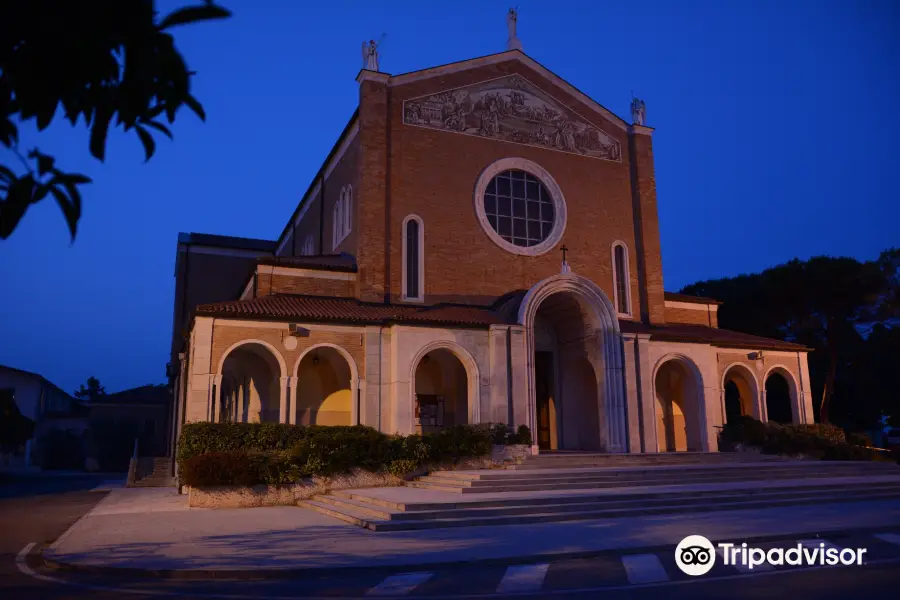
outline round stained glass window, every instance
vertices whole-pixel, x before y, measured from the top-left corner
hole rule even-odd
[[[497,234],[506,241],[520,247],[531,247],[539,244],[548,238],[553,228],[555,214],[553,198],[543,183],[530,173],[516,169],[503,171],[492,178],[486,187],[483,201],[485,215],[490,225]]]

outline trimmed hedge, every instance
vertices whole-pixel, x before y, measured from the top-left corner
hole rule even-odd
[[[742,416],[725,425],[722,430],[720,437],[724,446],[732,446],[736,444],[757,447],[767,454],[804,455],[825,460],[875,460],[880,458],[879,453],[866,445],[871,446],[871,440],[853,434],[848,438],[843,430],[831,424],[795,424],[785,425],[772,422],[763,423],[748,416]]]
[[[504,425],[458,425],[425,435],[389,436],[367,426],[319,426],[305,427],[281,424],[237,423],[191,423],[184,426],[177,453],[182,483],[195,486],[277,484],[292,483],[309,476],[331,476],[357,469],[401,475],[414,471],[426,464],[446,464],[490,454],[494,442],[531,444],[531,433],[525,425],[513,431]]]
[[[181,464],[190,457],[210,452],[242,451],[247,452],[268,452],[280,450],[289,450],[300,441],[320,431],[367,430],[372,429],[365,426],[300,426],[276,423],[223,423],[193,422],[184,425],[178,444],[177,459]]]

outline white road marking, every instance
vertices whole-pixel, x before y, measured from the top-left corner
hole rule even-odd
[[[496,593],[534,592],[541,589],[544,579],[549,568],[549,562],[544,564],[528,565],[517,565],[508,567],[503,578],[496,589]]]
[[[408,594],[412,590],[432,577],[433,573],[421,572],[423,573],[412,573],[389,576],[383,580],[380,584],[368,590],[366,596],[392,596]]]
[[[879,534],[875,534],[873,537],[877,538],[883,541],[897,545],[900,545],[900,535],[893,533],[881,533]]]
[[[773,566],[766,562],[755,566],[751,569],[745,564],[740,561],[740,553],[737,554],[737,563],[729,562],[727,566],[733,567],[740,572],[745,573],[750,573],[774,570]],[[725,559],[724,555],[727,549],[718,546],[716,550],[719,556],[725,565]]]
[[[641,584],[663,582],[670,579],[659,559],[655,554],[639,554],[635,555],[625,555],[621,557],[623,565],[625,569],[628,580],[631,584]]]
[[[56,582],[56,579],[39,574],[28,566],[26,560],[28,555],[37,543],[29,543],[18,553],[15,560],[17,568],[24,574],[43,581]]]

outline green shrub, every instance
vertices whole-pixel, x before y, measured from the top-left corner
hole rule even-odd
[[[180,474],[183,484],[195,486],[232,485],[250,486],[259,483],[259,471],[250,455],[244,452],[236,451],[211,452],[188,458],[184,463]]]
[[[464,458],[485,456],[490,454],[492,449],[492,441],[489,428],[475,426],[457,425],[424,436],[423,441],[428,447],[428,456],[434,463],[455,463]]]
[[[523,424],[518,427],[516,432],[514,436],[514,441],[509,443],[524,445],[532,445],[533,441],[532,435],[530,430],[528,426]]]
[[[219,423],[195,422],[185,424],[178,443],[177,458],[180,464],[191,457],[210,452],[242,451],[249,452],[266,452],[291,449],[300,441],[312,435],[325,431],[341,432],[346,431],[376,431],[367,426],[301,426],[277,423]]]
[[[515,430],[504,424],[492,424],[490,427],[490,436],[493,444],[502,445],[522,444],[531,445],[532,441],[530,429],[525,425],[521,425]]]
[[[389,463],[386,469],[387,472],[397,477],[402,477],[407,474],[416,471],[421,465],[417,461],[409,459],[396,459]]]
[[[288,484],[309,476],[331,476],[352,471],[357,468],[373,472],[385,471],[400,476],[428,464],[446,464],[490,454],[494,437],[500,430],[484,425],[459,425],[425,435],[390,436],[364,426],[336,427],[301,427],[277,424],[226,424],[193,423],[186,425],[180,440],[178,455],[183,484],[200,486],[223,485]],[[531,443],[531,434],[527,427],[521,426],[515,433],[505,427],[503,434],[504,443]]]

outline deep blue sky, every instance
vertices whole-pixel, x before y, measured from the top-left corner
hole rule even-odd
[[[356,105],[361,40],[388,33],[382,48],[382,70],[396,74],[502,51],[506,40],[505,12],[510,2],[458,1],[448,5],[408,1],[322,2],[219,0],[236,14],[230,21],[180,28],[175,39],[196,75],[194,87],[209,116],[205,125],[185,111],[175,123],[175,141],[159,140],[157,155],[145,166],[138,140],[117,130],[110,135],[106,165],[89,158],[86,132],[61,121],[39,135],[30,125],[22,128],[22,146],[55,154],[63,168],[86,173],[96,182],[85,189],[85,206],[78,237],[71,246],[60,210],[49,200],[31,208],[13,237],[0,243],[0,363],[38,372],[70,391],[93,374],[111,391],[163,380],[172,321],[176,236],[180,230],[274,239],[278,235]],[[872,259],[884,248],[900,244],[900,197],[895,186],[900,154],[900,4],[891,0],[803,1],[519,1],[519,33],[525,52],[619,115],[629,119],[630,91],[646,100],[648,124],[656,128],[654,144],[666,288],[672,291],[697,280],[757,271],[792,258],[826,254]],[[158,2],[163,13],[190,0]]]

